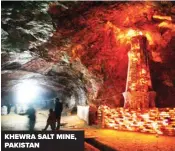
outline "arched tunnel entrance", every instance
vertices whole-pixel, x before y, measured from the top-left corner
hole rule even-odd
[[[8,112],[3,114],[8,114],[17,116],[24,113],[30,105],[33,105],[37,111],[38,114],[36,116],[44,115],[44,120],[45,122],[50,108],[55,109],[55,103],[54,101],[56,97],[63,101],[63,107],[62,116],[64,116],[63,124],[67,124],[66,120],[67,121],[71,121],[67,118],[72,118],[72,122],[75,120],[75,123],[71,123],[73,127],[73,124],[76,128],[76,121],[82,124],[85,124],[84,120],[80,122],[76,116],[77,114],[77,106],[87,106],[89,102],[88,103],[88,98],[90,95],[86,88],[86,85],[83,80],[83,74],[79,71],[73,70],[75,68],[64,62],[61,62],[57,64],[51,64],[51,66],[47,67],[47,71],[43,72],[43,71],[39,65],[37,69],[33,70],[34,63],[40,64],[42,59],[38,58],[32,63],[30,61],[22,66],[22,67],[11,70],[6,70],[10,65],[6,66],[2,72],[2,101],[1,108],[6,107]],[[6,129],[6,125],[9,129],[7,122],[12,119],[10,117],[6,122],[2,122],[2,129]],[[38,125],[40,129],[44,124]],[[46,68],[46,64],[42,68]],[[68,125],[71,125],[69,122]]]

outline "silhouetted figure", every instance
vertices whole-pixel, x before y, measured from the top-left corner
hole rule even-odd
[[[52,110],[54,109],[50,109],[49,111],[49,115],[47,121],[47,123],[44,129],[43,130],[43,131],[48,130],[46,129],[50,126],[52,130],[55,130],[56,122],[56,115],[54,111]]]
[[[10,114],[12,105],[9,103],[7,105],[7,114]]]
[[[60,128],[61,115],[63,108],[63,104],[61,100],[58,99],[60,98],[56,98],[55,103],[55,111],[56,117],[57,125],[56,129],[59,130]]]
[[[30,105],[25,114],[29,115],[28,116],[28,126],[30,131],[33,131],[35,126],[36,120],[36,112],[32,105]]]
[[[6,103],[5,104],[7,108],[7,114],[10,114],[11,110],[12,104],[10,100],[6,100]]]

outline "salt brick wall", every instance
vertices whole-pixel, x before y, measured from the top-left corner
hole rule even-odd
[[[150,109],[134,110],[122,108],[110,108],[107,106],[100,106],[98,109],[98,116],[100,127],[109,128],[120,130],[124,130],[142,132],[155,133],[169,135],[175,135],[175,108],[154,108]]]

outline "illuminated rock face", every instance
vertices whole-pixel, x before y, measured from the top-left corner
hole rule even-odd
[[[114,108],[112,108],[105,106],[101,105],[98,109],[99,117],[99,121],[102,127],[105,128],[110,128],[118,130],[124,130],[141,132],[154,133],[160,134],[171,135],[175,136],[175,108],[165,108],[157,109],[159,108],[147,109],[138,110],[134,109]]]
[[[128,73],[127,78],[126,89],[124,93],[123,94],[125,101],[124,107],[129,108],[143,108],[154,107],[155,105],[154,101],[155,99],[156,94],[153,90],[152,92],[152,85],[150,75],[149,64],[149,60],[147,51],[146,46],[147,41],[146,37],[145,37],[140,34],[140,35],[132,37],[130,41],[131,48],[129,52],[128,53],[128,60],[129,58],[128,65]]]

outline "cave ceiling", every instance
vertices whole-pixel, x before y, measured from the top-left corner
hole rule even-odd
[[[175,7],[174,2],[79,2],[61,2],[39,3],[35,4],[26,2],[22,3],[23,9],[19,9],[15,4],[11,5],[7,4],[2,5],[2,29],[1,33],[2,37],[2,54],[1,52],[2,63],[1,67],[2,73],[2,90],[5,94],[16,84],[25,79],[30,79],[37,80],[43,86],[54,91],[56,93],[61,92],[65,98],[71,98],[79,104],[84,105],[89,102],[98,105],[103,103],[115,106],[123,106],[123,98],[122,93],[125,89],[128,61],[127,53],[130,48],[126,41],[127,41],[129,31],[138,31],[143,33],[147,39],[147,48],[150,60],[149,61],[153,89],[157,92],[156,106],[160,107],[175,106],[174,100],[175,98],[175,26]],[[33,12],[29,15],[30,11]],[[30,7],[32,11],[28,9]]]

